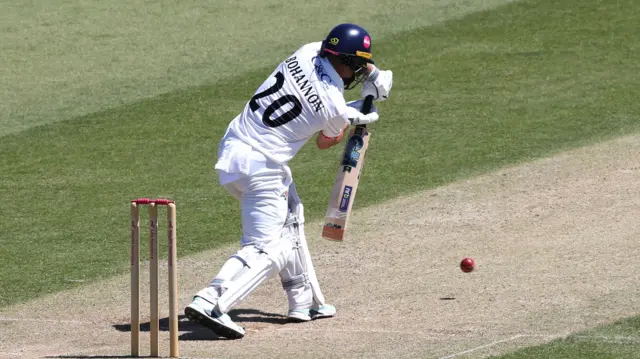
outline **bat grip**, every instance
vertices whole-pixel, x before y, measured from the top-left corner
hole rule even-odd
[[[361,107],[361,112],[366,115],[370,113],[372,108],[373,100],[373,96],[371,95],[367,95],[369,96],[366,96],[363,102],[362,109]]]

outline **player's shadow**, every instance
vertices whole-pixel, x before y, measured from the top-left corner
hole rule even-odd
[[[230,312],[229,315],[235,323],[255,323],[286,324],[287,320],[286,316],[280,314],[264,312],[256,309],[235,309]],[[179,330],[182,334],[179,336],[179,340],[189,341],[208,340],[227,340],[226,338],[220,337],[204,326],[189,321],[185,315],[180,315],[178,325]],[[131,332],[131,323],[117,324],[113,325],[114,329],[123,332]],[[169,318],[161,318],[159,321],[159,327],[160,331],[169,331]],[[145,322],[140,324],[140,331],[145,332],[150,331],[150,322]]]
[[[246,308],[248,309],[238,309],[232,310],[229,314],[233,321],[238,323],[247,322],[263,323],[278,324],[282,324],[282,325],[287,323],[287,317],[281,314],[264,312],[260,310]]]

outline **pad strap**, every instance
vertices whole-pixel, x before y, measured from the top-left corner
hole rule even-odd
[[[306,273],[304,273],[293,277],[286,281],[282,281],[282,285],[285,290],[302,287],[306,286],[308,282],[308,277]]]

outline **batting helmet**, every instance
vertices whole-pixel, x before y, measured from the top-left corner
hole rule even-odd
[[[345,88],[352,88],[366,77],[366,69],[368,63],[374,64],[371,51],[372,43],[370,35],[365,29],[357,25],[348,23],[344,23],[333,28],[322,43],[321,50],[322,55],[330,54],[335,56],[344,64],[354,71],[354,78],[350,79],[349,83],[345,82]]]

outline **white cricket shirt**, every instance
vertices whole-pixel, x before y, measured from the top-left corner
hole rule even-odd
[[[290,161],[309,139],[321,129],[326,136],[333,137],[338,136],[341,130],[348,124],[347,107],[343,95],[344,83],[327,59],[318,57],[322,42],[315,42],[303,46],[278,66],[265,82],[259,87],[242,112],[229,125],[228,132],[278,163],[285,164]]]

